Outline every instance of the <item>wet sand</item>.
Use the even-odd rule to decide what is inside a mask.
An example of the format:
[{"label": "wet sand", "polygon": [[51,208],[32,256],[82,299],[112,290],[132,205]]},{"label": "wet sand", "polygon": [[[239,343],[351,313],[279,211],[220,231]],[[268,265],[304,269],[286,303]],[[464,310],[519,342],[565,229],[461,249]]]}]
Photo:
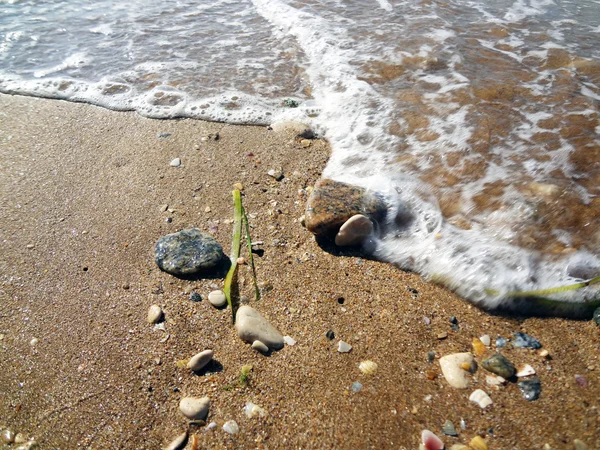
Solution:
[{"label": "wet sand", "polygon": [[[318,242],[298,223],[306,202],[305,189],[317,180],[330,152],[326,142],[315,140],[305,148],[293,133],[188,120],[159,121],[76,103],[0,95],[0,425],[35,438],[40,448],[159,449],[188,427],[177,406],[182,396],[210,396],[211,406],[208,421],[215,421],[219,428],[192,427],[200,448],[339,449],[418,449],[420,432],[426,427],[442,437],[441,424],[450,419],[460,432],[458,437],[443,437],[447,448],[481,434],[492,449],[574,448],[573,439],[581,439],[591,449],[600,447],[600,328],[590,321],[499,316],[477,309],[445,289],[425,282],[417,275]],[[206,298],[211,289],[222,287],[222,279],[180,280],[160,271],[153,261],[153,245],[162,235],[193,226],[213,234],[229,254],[231,241],[232,185],[243,183],[244,204],[250,216],[253,240],[265,242],[255,263],[264,298],[254,305],[283,333],[298,342],[265,357],[236,337],[229,310],[213,309]],[[515,363],[531,363],[542,381],[542,394],[534,403],[523,399],[516,382],[497,389],[485,385],[485,371],[480,367],[469,390],[453,390],[442,377],[437,359],[447,353],[470,351],[472,338],[485,334],[508,337],[521,330],[538,338],[552,358],[544,359],[534,350],[506,348],[501,352]],[[195,375],[175,364],[206,348],[214,349],[216,361],[205,374]],[[165,308],[167,334],[146,324],[147,307],[156,302]],[[494,403],[484,410],[467,399],[476,387],[489,393]],[[247,266],[240,267],[240,294],[252,297],[252,285]],[[242,410],[248,400],[266,409],[267,417],[247,418]],[[357,365],[366,358],[379,364],[375,375],[362,375]],[[237,384],[242,365],[254,366],[247,387]],[[231,418],[239,424],[240,432],[232,437],[220,428]],[[340,338],[354,346],[348,355],[336,352]],[[268,170],[282,168],[285,176],[279,183],[267,175]],[[450,316],[458,318],[459,330],[450,329]],[[177,156],[183,161],[180,169],[168,165]],[[576,383],[576,373],[588,380],[585,388]],[[362,392],[350,391],[355,380],[363,384]],[[203,296],[199,303],[189,299],[193,291]],[[436,352],[435,362],[427,363],[427,352]],[[330,329],[336,334],[331,341],[325,335]],[[463,417],[467,430],[459,429]]]}]

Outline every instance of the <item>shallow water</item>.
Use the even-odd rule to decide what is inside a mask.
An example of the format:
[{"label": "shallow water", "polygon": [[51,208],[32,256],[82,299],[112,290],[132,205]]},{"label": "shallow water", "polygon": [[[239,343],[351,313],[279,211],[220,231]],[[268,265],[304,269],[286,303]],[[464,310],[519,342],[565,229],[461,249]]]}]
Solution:
[{"label": "shallow water", "polygon": [[[512,303],[501,294],[567,285],[600,274],[600,198],[600,125],[597,118],[600,96],[600,1],[561,2],[548,0],[485,1],[346,1],[222,0],[152,4],[135,0],[123,3],[70,1],[43,2],[0,1],[0,91],[88,102],[118,110],[134,110],[151,117],[191,117],[235,123],[268,124],[285,119],[306,122],[330,141],[334,152],[323,175],[375,189],[385,195],[395,213],[371,246],[376,256],[446,284],[472,301],[490,306]],[[597,295],[592,287],[558,295],[567,301],[582,301]],[[287,97],[301,102],[298,108],[285,107]]]}]

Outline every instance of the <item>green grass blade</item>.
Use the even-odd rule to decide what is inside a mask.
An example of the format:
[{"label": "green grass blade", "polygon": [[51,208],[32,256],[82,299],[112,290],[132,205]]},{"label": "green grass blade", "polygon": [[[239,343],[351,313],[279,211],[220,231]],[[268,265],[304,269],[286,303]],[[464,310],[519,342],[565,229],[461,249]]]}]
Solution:
[{"label": "green grass blade", "polygon": [[242,212],[243,220],[245,224],[246,238],[249,256],[249,260],[251,267],[252,271],[253,281],[255,292],[255,299],[257,302],[260,298],[260,291],[258,287],[257,280],[256,272],[253,258],[251,242],[250,231],[248,219],[245,210],[242,205]]},{"label": "green grass blade", "polygon": [[231,285],[237,269],[237,261],[239,257],[241,241],[242,217],[242,210],[241,193],[238,189],[232,191],[234,203],[234,215],[233,232],[232,245],[230,257],[231,261],[231,266],[226,276],[223,291],[226,297],[229,306],[232,312],[232,322],[235,322],[235,313],[231,296]]},{"label": "green grass blade", "polygon": [[[600,283],[600,275],[589,280],[575,284],[544,289],[531,291],[511,292],[504,294],[505,297],[538,297],[550,295],[558,293],[570,291],[579,289],[595,284]],[[486,293],[493,295],[499,295],[500,291],[490,289],[486,289]]]}]

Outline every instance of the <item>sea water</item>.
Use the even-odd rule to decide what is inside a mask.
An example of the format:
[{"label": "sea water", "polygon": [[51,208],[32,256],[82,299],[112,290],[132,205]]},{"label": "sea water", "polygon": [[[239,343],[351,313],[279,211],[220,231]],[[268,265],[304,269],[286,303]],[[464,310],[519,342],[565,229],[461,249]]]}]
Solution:
[{"label": "sea water", "polygon": [[[537,290],[572,284],[600,275],[600,121],[600,0],[515,0],[234,0],[152,2],[132,0],[126,2],[69,0],[44,1],[0,0],[0,92],[87,102],[116,110],[134,110],[145,116],[160,118],[188,117],[239,124],[269,124],[290,119],[306,123],[331,143],[333,151],[323,176],[369,188],[385,197],[390,207],[388,222],[380,225],[368,248],[376,257],[440,282],[479,305],[522,308],[510,293]],[[549,296],[574,305],[598,298],[597,288],[589,287]]]}]

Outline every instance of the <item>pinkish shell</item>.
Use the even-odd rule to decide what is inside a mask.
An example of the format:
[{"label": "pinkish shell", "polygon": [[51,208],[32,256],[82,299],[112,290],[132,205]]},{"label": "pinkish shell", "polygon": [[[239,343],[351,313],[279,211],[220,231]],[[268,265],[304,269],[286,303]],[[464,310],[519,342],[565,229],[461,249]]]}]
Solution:
[{"label": "pinkish shell", "polygon": [[588,382],[584,376],[576,374],[578,375],[575,375],[575,380],[578,385],[583,388],[584,388],[588,386]]},{"label": "pinkish shell", "polygon": [[421,437],[423,446],[424,446],[425,450],[444,450],[444,444],[441,439],[432,432],[428,430],[423,430]]}]

